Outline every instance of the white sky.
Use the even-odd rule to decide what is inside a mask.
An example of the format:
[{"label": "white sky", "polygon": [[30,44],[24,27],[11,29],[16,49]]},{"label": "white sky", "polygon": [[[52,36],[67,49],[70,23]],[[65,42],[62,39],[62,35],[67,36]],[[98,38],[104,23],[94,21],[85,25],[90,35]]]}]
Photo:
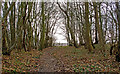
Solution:
[{"label": "white sky", "polygon": [[64,35],[63,30],[59,27],[64,25],[65,24],[60,24],[56,31],[56,33],[54,35],[57,40],[56,39],[56,43],[67,43],[67,41]]}]

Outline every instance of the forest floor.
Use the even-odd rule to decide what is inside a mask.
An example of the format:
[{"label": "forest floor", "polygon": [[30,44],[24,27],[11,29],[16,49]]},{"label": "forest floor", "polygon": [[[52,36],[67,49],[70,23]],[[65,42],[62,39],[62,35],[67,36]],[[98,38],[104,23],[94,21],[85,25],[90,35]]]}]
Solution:
[{"label": "forest floor", "polygon": [[10,56],[5,56],[5,54],[2,58],[2,70],[3,74],[5,72],[119,72],[120,70],[120,63],[119,63],[115,61],[115,57],[114,55],[110,56],[109,53],[109,48],[106,48],[106,53],[105,57],[98,49],[99,49],[96,45],[97,49],[96,48],[95,53],[88,53],[88,50],[83,47],[77,48],[65,46],[64,47],[58,46],[60,47],[51,47],[44,49],[42,50],[44,51],[32,50],[30,52],[26,52],[22,51],[22,52],[13,51]]}]

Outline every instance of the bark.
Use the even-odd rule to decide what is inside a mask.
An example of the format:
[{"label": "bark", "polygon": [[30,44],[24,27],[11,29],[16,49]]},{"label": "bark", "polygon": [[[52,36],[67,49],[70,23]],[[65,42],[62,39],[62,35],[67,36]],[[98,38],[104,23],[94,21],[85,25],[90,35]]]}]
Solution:
[{"label": "bark", "polygon": [[15,1],[14,3],[13,1],[14,5],[13,9],[11,9],[10,21],[10,25],[11,37],[11,47],[15,42]]},{"label": "bark", "polygon": [[39,50],[41,50],[44,48],[45,38],[45,21],[44,8],[44,2],[42,2],[42,14],[41,12],[42,18],[42,29],[41,38],[40,43],[41,41],[40,46]]},{"label": "bark", "polygon": [[[9,50],[10,44],[9,36],[8,38],[7,26],[8,28],[7,22],[7,18],[5,18],[3,23],[3,20],[2,23],[2,49],[3,53],[2,51],[3,55],[10,55],[11,50],[10,52]],[[8,6],[7,7],[7,2],[5,2],[4,6],[5,6],[3,10],[3,18],[6,17],[6,13],[8,13],[8,12],[4,10],[7,10]]]},{"label": "bark", "polygon": [[98,36],[97,31],[98,33],[97,28],[97,23],[95,26],[95,44],[98,44]]},{"label": "bark", "polygon": [[16,34],[17,38],[16,36],[17,42],[17,50],[20,51],[21,51],[22,47],[22,43],[23,45],[22,40],[22,18],[21,20],[22,16],[23,15],[21,15],[23,10],[20,6],[22,6],[22,4],[19,5],[19,7],[18,12],[19,10],[17,17],[18,15],[17,28],[17,36]]},{"label": "bark", "polygon": [[[103,32],[102,29],[101,25],[103,24],[99,24],[98,11],[96,2],[94,2],[93,5],[94,5],[95,15],[95,23],[98,33],[99,38],[100,48],[101,50],[105,50],[104,47],[104,42],[103,37],[104,39],[102,32]],[[100,16],[99,14],[100,20],[101,20],[101,12],[99,10],[99,12]],[[99,22],[101,23],[102,21]],[[100,8],[99,7],[99,9],[100,9]]]},{"label": "bark", "polygon": [[25,4],[24,8],[25,7],[23,11],[23,47],[26,53],[27,50],[26,47],[26,38],[25,40],[26,32],[26,15],[27,5],[28,4],[24,3]]},{"label": "bark", "polygon": [[[0,25],[0,54],[2,54],[2,25]],[[1,9],[2,3],[0,1],[0,13],[1,15],[1,11],[2,7]],[[1,19],[2,21],[1,17],[2,18],[0,14],[0,24],[2,24]],[[1,62],[0,61],[0,63],[1,63]]]},{"label": "bark", "polygon": [[119,34],[118,39],[118,54],[116,56],[116,61],[120,62],[120,5],[117,1],[116,4],[116,5],[118,12],[117,10],[117,14],[118,26],[118,32],[119,30],[118,36]]},{"label": "bark", "polygon": [[98,12],[96,7],[96,22],[98,23],[97,28],[98,28],[99,40],[101,42],[99,42],[101,46],[101,50],[104,54],[105,52],[105,45],[104,47],[105,42],[103,34],[102,23],[101,8],[100,7],[101,4],[99,4],[99,17],[100,23],[99,25],[98,16]]},{"label": "bark", "polygon": [[28,50],[26,51],[30,51],[32,49],[33,41],[33,31],[30,19],[31,17],[30,12],[31,14],[32,6],[32,2],[30,3],[28,3],[28,15],[26,19],[27,20],[29,25],[27,25],[28,27],[27,26],[28,33],[27,37],[28,41],[27,39],[28,43],[27,41],[28,45],[27,43]]},{"label": "bark", "polygon": [[85,2],[85,19],[86,23],[85,21],[86,27],[86,39],[87,43],[85,44],[87,44],[87,48],[89,48],[89,52],[92,52],[93,48],[92,44],[91,43],[90,30],[89,15],[89,6],[88,2]]},{"label": "bark", "polygon": [[48,36],[49,30],[49,12],[48,14],[46,27],[46,36],[45,43],[45,47],[46,49],[49,45],[48,40],[49,42],[49,34]]}]

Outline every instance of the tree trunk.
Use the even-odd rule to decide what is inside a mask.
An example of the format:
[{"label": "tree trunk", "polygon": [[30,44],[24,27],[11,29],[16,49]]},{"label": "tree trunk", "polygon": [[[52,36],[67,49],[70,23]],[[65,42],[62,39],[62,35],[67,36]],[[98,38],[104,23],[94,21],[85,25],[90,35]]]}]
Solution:
[{"label": "tree trunk", "polygon": [[45,38],[45,25],[44,21],[45,21],[44,8],[44,2],[42,2],[42,14],[41,12],[42,16],[42,31],[41,35],[40,46],[39,50],[42,50],[44,48]]},{"label": "tree trunk", "polygon": [[[14,5],[13,9],[11,10],[11,15],[10,16],[11,45],[10,46],[12,46],[15,43],[15,4]],[[15,2],[14,2],[15,3]]]},{"label": "tree trunk", "polygon": [[87,42],[86,45],[87,43],[87,48],[89,48],[89,52],[92,52],[93,48],[91,43],[90,30],[89,15],[89,6],[88,2],[85,2],[85,19],[86,23],[85,21],[86,27],[86,38]]},{"label": "tree trunk", "polygon": [[26,37],[25,39],[26,33],[26,16],[27,4],[25,3],[24,2],[25,6],[23,13],[23,34],[24,32],[23,37],[23,47],[26,53],[27,50],[26,49]]},{"label": "tree trunk", "polygon": [[[2,53],[5,55],[7,55],[7,44],[6,31],[7,31],[6,28],[7,22],[7,18],[5,18],[5,22],[2,22]],[[3,17],[5,17],[5,14],[8,13],[4,11],[7,10],[7,2],[5,2],[4,6],[5,6],[3,10]]]},{"label": "tree trunk", "polygon": [[119,33],[117,34],[119,35],[118,40],[118,54],[116,56],[116,61],[120,62],[120,6],[119,2],[116,2],[116,6],[118,11],[117,10],[117,14],[118,26]]},{"label": "tree trunk", "polygon": [[[102,32],[103,32],[102,29],[101,25],[103,24],[99,24],[98,13],[97,6],[96,2],[93,2],[94,7],[95,11],[95,23],[98,33],[99,38],[100,48],[102,50],[106,50],[104,48],[104,44]],[[100,16],[99,14],[101,20],[101,15],[100,10],[99,12]],[[101,22],[103,21],[99,21]]]},{"label": "tree trunk", "polygon": [[[0,54],[2,54],[2,22],[1,19],[2,21],[1,17],[2,18],[0,14]],[[1,9],[2,3],[0,1],[0,13],[1,15],[1,11],[2,7]],[[1,63],[1,62],[0,61],[0,63]]]},{"label": "tree trunk", "polygon": [[103,34],[102,23],[102,18],[100,5],[99,3],[99,15],[100,23],[99,25],[98,16],[98,12],[96,7],[96,19],[97,21],[96,22],[98,23],[97,27],[98,25],[97,29],[98,28],[99,39],[101,46],[101,50],[103,53],[104,55],[105,51],[105,45],[104,47],[105,42]]}]

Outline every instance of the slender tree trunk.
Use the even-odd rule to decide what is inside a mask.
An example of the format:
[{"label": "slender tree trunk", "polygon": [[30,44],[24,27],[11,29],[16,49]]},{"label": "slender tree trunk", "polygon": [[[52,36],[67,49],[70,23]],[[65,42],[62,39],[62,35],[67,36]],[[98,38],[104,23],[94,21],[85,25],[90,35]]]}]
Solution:
[{"label": "slender tree trunk", "polygon": [[48,14],[46,27],[46,35],[45,44],[45,48],[47,48],[49,43],[48,44],[49,38],[49,34],[48,36],[49,30],[49,12]]},{"label": "slender tree trunk", "polygon": [[116,6],[118,11],[117,10],[117,14],[118,26],[118,32],[119,30],[118,36],[119,34],[118,39],[118,55],[116,55],[116,61],[120,62],[120,6],[119,2],[116,2]]},{"label": "slender tree trunk", "polygon": [[67,22],[65,17],[65,26],[67,35],[67,39],[69,46],[72,46],[71,40],[70,39],[69,30],[67,26]]},{"label": "slender tree trunk", "polygon": [[[83,19],[81,11],[82,11],[81,6],[80,9],[80,14],[79,12],[80,16],[80,20],[81,24],[79,22],[79,32],[80,30],[79,39],[79,46],[80,46],[85,43],[83,43],[84,39],[83,33],[84,35],[83,31],[84,32],[82,28],[84,28],[83,25],[85,25],[81,22],[83,22]],[[78,21],[79,21],[79,20],[78,19]]]},{"label": "slender tree trunk", "polygon": [[[103,36],[102,31],[103,33],[101,25],[103,24],[99,24],[98,13],[97,6],[96,2],[92,3],[94,4],[95,12],[95,23],[98,33],[99,38],[100,48],[101,50],[105,50],[104,47],[104,46]],[[101,12],[99,10],[100,18],[101,19]],[[101,22],[103,21],[99,21]]]},{"label": "slender tree trunk", "polygon": [[45,38],[45,22],[44,24],[45,20],[44,9],[44,2],[42,2],[42,31],[41,35],[40,46],[39,50],[42,50],[44,48]]},{"label": "slender tree trunk", "polygon": [[87,2],[85,2],[85,19],[86,23],[85,21],[86,27],[86,38],[87,44],[87,48],[89,48],[89,52],[92,52],[93,48],[91,43],[90,30],[89,15],[89,3]]},{"label": "slender tree trunk", "polygon": [[28,27],[27,26],[28,34],[26,38],[28,39],[27,42],[28,40],[27,44],[28,42],[27,48],[28,46],[28,50],[26,51],[30,51],[32,49],[33,41],[33,31],[30,19],[31,15],[30,16],[31,12],[33,3],[31,2],[29,2],[28,5],[28,14],[26,20],[28,20],[28,24],[30,25],[27,25]]},{"label": "slender tree trunk", "polygon": [[95,26],[95,44],[98,44],[98,40],[97,31],[98,33],[96,25]]},{"label": "slender tree trunk", "polygon": [[[2,18],[0,14],[0,25],[1,23],[0,28],[0,54],[2,54],[2,20],[1,22]],[[1,1],[0,3],[0,13],[1,15],[1,11],[2,7],[1,9],[2,3]],[[1,62],[0,61],[0,63],[1,63]]]},{"label": "slender tree trunk", "polygon": [[[17,41],[16,39],[17,43],[17,50],[20,51],[21,51],[22,47],[22,36],[21,23],[22,25],[20,18],[21,20],[21,15],[19,14],[22,14],[22,7],[21,10],[19,6],[17,18],[18,19],[17,24],[17,33],[16,37]],[[21,6],[21,4],[18,5]]]},{"label": "slender tree trunk", "polygon": [[[73,39],[74,45],[77,49],[78,47],[78,46],[75,36],[75,23],[74,26],[70,26],[72,27],[69,26],[69,29],[71,34],[71,38]],[[70,14],[71,12],[70,16],[71,14],[71,25],[74,25],[73,24],[73,12],[71,10]],[[70,6],[68,4],[67,2],[67,6]],[[69,18],[68,21],[69,23]],[[72,28],[73,28],[73,29],[72,30]]]},{"label": "slender tree trunk", "polygon": [[[7,22],[7,18],[3,19],[6,21],[2,22],[2,53],[6,55],[7,53],[7,45],[6,41],[7,43],[6,32],[6,28]],[[7,10],[7,2],[5,2],[4,6],[5,6],[3,10],[3,17],[5,17],[5,14],[8,13],[4,11]]]},{"label": "slender tree trunk", "polygon": [[25,51],[27,51],[26,48],[26,38],[25,40],[26,32],[26,15],[27,5],[28,4],[24,3],[25,5],[23,17],[23,47]]},{"label": "slender tree trunk", "polygon": [[98,24],[98,29],[99,39],[101,46],[101,48],[100,48],[103,53],[105,53],[105,45],[104,47],[105,42],[103,34],[102,23],[102,18],[100,5],[99,3],[99,13],[100,25],[98,19],[97,20],[98,17],[98,11],[96,7],[96,20],[98,21],[96,21]]},{"label": "slender tree trunk", "polygon": [[[10,15],[11,47],[15,43],[15,4],[14,5],[13,9],[11,10],[11,15]],[[14,2],[15,3],[15,2]]]},{"label": "slender tree trunk", "polygon": [[[2,21],[1,17],[2,18],[0,14],[0,55],[2,55],[2,22],[1,19]],[[1,11],[2,7],[1,9],[2,5],[2,2],[0,2],[0,13],[1,15]],[[2,74],[2,66],[0,69],[0,73]],[[2,56],[0,56],[1,60],[2,58]],[[1,64],[3,62],[1,61],[0,61]]]},{"label": "slender tree trunk", "polygon": [[35,28],[35,49],[37,49],[37,32]]}]

